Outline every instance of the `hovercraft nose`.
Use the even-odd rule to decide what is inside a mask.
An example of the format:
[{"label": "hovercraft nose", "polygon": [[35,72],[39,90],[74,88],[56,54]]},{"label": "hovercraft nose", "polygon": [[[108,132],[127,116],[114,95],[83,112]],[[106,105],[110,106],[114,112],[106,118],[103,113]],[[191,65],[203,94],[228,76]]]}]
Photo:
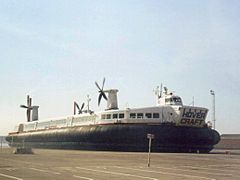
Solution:
[{"label": "hovercraft nose", "polygon": [[220,134],[215,130],[213,130],[213,144],[215,145],[219,143],[220,139]]}]

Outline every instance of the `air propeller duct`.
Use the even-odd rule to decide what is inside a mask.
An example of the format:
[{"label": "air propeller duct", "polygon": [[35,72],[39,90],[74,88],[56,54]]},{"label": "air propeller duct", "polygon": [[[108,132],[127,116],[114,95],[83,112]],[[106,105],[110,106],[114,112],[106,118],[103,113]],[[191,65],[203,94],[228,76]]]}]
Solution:
[{"label": "air propeller duct", "polygon": [[[96,85],[99,91],[98,104],[99,107],[102,97],[106,100],[107,100],[107,109],[105,110],[109,110],[118,109],[117,94],[118,90],[116,89],[112,89],[104,90],[105,78],[103,80],[102,87],[101,89],[97,82],[95,82]],[[105,93],[108,93],[108,97],[107,97]]]}]

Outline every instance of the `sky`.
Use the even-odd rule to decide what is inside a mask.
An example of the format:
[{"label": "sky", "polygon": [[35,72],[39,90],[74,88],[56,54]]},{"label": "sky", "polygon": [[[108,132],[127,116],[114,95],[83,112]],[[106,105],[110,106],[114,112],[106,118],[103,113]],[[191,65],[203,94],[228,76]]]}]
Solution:
[{"label": "sky", "polygon": [[194,96],[194,105],[209,108],[208,120],[212,120],[212,97],[209,89],[215,90],[216,106],[216,128],[221,134],[232,133],[240,133],[240,48],[240,1],[236,0],[123,0],[119,1],[105,0],[81,0],[77,1],[67,0],[36,1],[14,0],[2,1],[0,3],[0,49],[1,54],[0,65],[0,136],[11,132],[16,124],[26,121],[26,111],[18,106],[26,103],[26,95],[29,94],[33,99],[33,105],[39,105],[39,119],[64,116],[73,114],[73,101],[76,100],[80,104],[85,101],[88,93],[91,98],[90,107],[96,111],[103,110],[107,102],[102,102],[101,107],[97,106],[98,91],[94,83],[96,80],[100,85],[104,77],[106,78],[105,89],[114,88],[119,89],[118,98],[119,108],[155,106],[154,88],[162,83],[177,94],[182,97],[184,104],[190,105]]}]

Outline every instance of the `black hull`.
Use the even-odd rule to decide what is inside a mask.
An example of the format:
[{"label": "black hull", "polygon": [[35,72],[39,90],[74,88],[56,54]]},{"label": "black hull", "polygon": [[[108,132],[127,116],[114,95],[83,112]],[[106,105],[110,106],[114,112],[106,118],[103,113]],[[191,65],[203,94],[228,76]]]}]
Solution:
[{"label": "black hull", "polygon": [[6,139],[9,143],[10,146],[17,147],[49,148],[66,149],[98,150],[117,151],[125,151],[144,152],[148,151],[148,143],[147,134],[150,133],[156,135],[152,142],[152,152],[194,152],[207,153],[211,151],[214,145],[218,143],[220,139],[220,135],[217,131],[207,128],[183,127],[168,125],[157,125],[135,124],[110,124],[108,125],[95,125],[72,127],[57,129],[52,129],[41,131],[13,134],[9,135]]}]

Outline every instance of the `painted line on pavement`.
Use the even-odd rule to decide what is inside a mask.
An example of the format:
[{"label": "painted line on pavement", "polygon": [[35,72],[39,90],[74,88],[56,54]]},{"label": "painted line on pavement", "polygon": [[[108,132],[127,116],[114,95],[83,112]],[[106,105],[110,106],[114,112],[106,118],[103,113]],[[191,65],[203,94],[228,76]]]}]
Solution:
[{"label": "painted line on pavement", "polygon": [[94,179],[86,177],[81,176],[73,175],[73,177],[87,180],[94,180]]},{"label": "painted line on pavement", "polygon": [[89,171],[104,173],[108,174],[117,175],[128,176],[140,178],[145,179],[157,180],[159,179],[155,178],[145,176],[141,176],[132,174],[117,172],[114,172],[110,171],[112,172],[108,171],[98,170],[86,168],[78,167],[76,167],[76,168]]},{"label": "painted line on pavement", "polygon": [[8,175],[0,173],[0,176],[6,177],[11,179],[20,180],[24,180],[22,178],[18,178],[18,177]]},{"label": "painted line on pavement", "polygon": [[57,175],[60,175],[62,173],[56,172],[54,172],[46,170],[34,168],[29,168],[29,169],[41,172],[49,173]]},{"label": "painted line on pavement", "polygon": [[232,176],[232,174],[215,173],[209,172],[198,171],[198,169],[207,169],[208,168],[194,167],[190,166],[186,166],[184,167],[197,168],[197,169],[186,169],[174,168],[160,167],[155,167],[154,165],[154,168],[156,168],[170,170],[176,170],[180,171],[193,172],[207,174],[215,175],[224,176]]},{"label": "painted line on pavement", "polygon": [[205,179],[210,180],[217,180],[213,178],[209,178],[200,176],[188,175],[185,174],[171,173],[159,171],[145,170],[132,168],[128,168],[116,166],[111,166],[114,167],[124,169],[126,169],[145,172],[155,173],[168,175],[177,176],[189,178]]},{"label": "painted line on pavement", "polygon": [[4,160],[8,162],[10,161],[15,162],[19,162],[17,163],[23,164],[23,163],[32,165],[35,164],[33,165],[46,166],[44,164],[32,162],[27,162],[22,160],[18,160],[14,159],[15,160],[12,159],[0,158],[2,160]]},{"label": "painted line on pavement", "polygon": [[188,166],[179,166],[177,167],[176,165],[176,168],[181,167],[188,167],[186,168],[190,167],[188,168],[194,168],[206,170],[213,171],[211,170],[216,171],[218,171],[227,172],[225,171],[230,172],[240,171],[238,170],[234,170],[222,169],[210,168],[202,167]]},{"label": "painted line on pavement", "polygon": [[240,164],[226,164],[224,165],[208,165],[206,166],[213,167],[239,167],[240,165]]}]

